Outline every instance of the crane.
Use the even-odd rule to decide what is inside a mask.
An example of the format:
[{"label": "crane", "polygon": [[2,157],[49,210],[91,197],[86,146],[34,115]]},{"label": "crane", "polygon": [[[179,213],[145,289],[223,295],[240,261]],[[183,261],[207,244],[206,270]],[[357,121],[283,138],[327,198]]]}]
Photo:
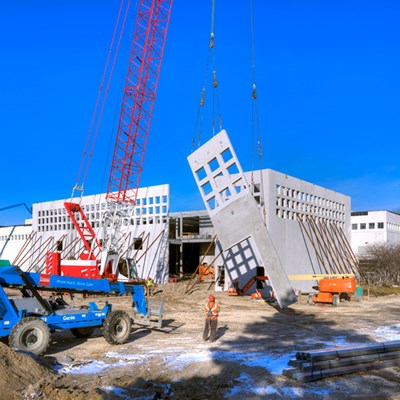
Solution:
[{"label": "crane", "polygon": [[96,260],[93,250],[94,246],[101,251],[100,270],[100,276],[116,279],[118,275],[118,249],[123,232],[123,227],[129,219],[135,204],[140,183],[150,126],[165,44],[172,5],[172,0],[140,0],[138,6],[135,26],[120,114],[106,196],[107,206],[101,223],[103,240],[99,239],[80,205],[75,202],[65,202],[64,206],[88,253],[89,260]]}]

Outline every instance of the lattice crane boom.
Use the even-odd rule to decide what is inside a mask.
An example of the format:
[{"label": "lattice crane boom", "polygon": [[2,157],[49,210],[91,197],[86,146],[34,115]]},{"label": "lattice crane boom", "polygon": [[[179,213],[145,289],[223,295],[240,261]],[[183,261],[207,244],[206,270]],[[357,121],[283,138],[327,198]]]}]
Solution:
[{"label": "lattice crane boom", "polygon": [[130,56],[119,121],[107,192],[107,210],[103,215],[102,223],[104,242],[100,265],[100,274],[113,277],[118,275],[119,249],[126,227],[130,225],[132,215],[138,192],[154,104],[172,4],[172,0],[140,0],[137,13],[136,23]]},{"label": "lattice crane boom", "polygon": [[[148,137],[165,44],[172,5],[172,0],[140,0],[137,9],[136,20],[121,108],[106,196],[107,202],[107,209],[104,213],[101,225],[102,230],[101,239],[96,235],[79,204],[70,202],[65,202],[65,207],[87,250],[92,258],[95,249],[101,250],[100,275],[113,278],[118,275],[119,247],[124,234],[123,229],[130,224],[130,217],[135,204],[140,183]],[[73,189],[83,190],[83,184]]]},{"label": "lattice crane boom", "polygon": [[107,200],[117,202],[131,202],[135,204],[140,181],[154,104],[170,15],[172,0],[141,0],[138,9],[136,24],[123,96],[119,122],[107,191]]}]

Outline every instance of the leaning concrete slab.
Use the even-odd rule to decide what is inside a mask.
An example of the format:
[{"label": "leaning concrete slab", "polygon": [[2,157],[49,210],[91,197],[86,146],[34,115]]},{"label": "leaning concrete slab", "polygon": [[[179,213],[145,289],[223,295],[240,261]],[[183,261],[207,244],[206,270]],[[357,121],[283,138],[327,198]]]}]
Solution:
[{"label": "leaning concrete slab", "polygon": [[188,157],[189,163],[202,197],[215,229],[218,239],[224,250],[224,260],[230,265],[226,266],[230,276],[243,274],[259,265],[264,267],[280,307],[284,308],[298,300],[292,288],[286,273],[280,261],[267,229],[263,222],[257,203],[251,193],[240,165],[226,131],[223,130]]}]

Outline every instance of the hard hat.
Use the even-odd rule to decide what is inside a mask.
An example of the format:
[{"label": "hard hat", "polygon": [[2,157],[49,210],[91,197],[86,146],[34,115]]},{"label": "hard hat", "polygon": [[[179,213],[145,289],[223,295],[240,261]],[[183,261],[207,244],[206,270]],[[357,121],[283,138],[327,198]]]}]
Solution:
[{"label": "hard hat", "polygon": [[208,299],[210,302],[214,302],[215,301],[215,297],[212,295],[210,295]]}]

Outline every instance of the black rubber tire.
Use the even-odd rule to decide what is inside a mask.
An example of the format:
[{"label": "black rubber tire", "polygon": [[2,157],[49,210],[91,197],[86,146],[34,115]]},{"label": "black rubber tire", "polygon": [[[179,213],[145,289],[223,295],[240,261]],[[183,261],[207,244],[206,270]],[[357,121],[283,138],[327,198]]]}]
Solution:
[{"label": "black rubber tire", "polygon": [[50,343],[50,330],[47,324],[39,318],[35,317],[28,317],[20,320],[12,329],[9,336],[9,346],[12,348],[24,351],[30,352],[36,355],[41,355],[46,351]]},{"label": "black rubber tire", "polygon": [[312,299],[316,296],[313,294],[309,294],[307,300],[307,304],[310,305],[315,305],[315,304]]},{"label": "black rubber tire", "polygon": [[118,310],[116,311],[112,311],[106,318],[103,324],[103,335],[108,343],[114,345],[121,344],[125,343],[128,339],[130,335],[131,331],[131,321],[130,317],[127,312],[122,311]]},{"label": "black rubber tire", "polygon": [[88,326],[90,327],[71,328],[70,330],[73,335],[77,338],[86,338],[90,337],[93,333],[95,331],[96,327]]},{"label": "black rubber tire", "polygon": [[333,306],[337,307],[340,303],[340,296],[338,294],[334,294],[336,295],[333,295],[332,302]]}]

